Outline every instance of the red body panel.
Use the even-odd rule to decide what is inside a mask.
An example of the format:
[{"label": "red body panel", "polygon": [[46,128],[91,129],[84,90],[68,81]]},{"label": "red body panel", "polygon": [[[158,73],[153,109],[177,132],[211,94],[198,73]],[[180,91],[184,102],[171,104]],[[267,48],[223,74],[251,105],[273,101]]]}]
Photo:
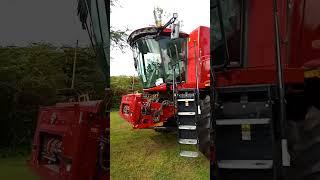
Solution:
[{"label": "red body panel", "polygon": [[[141,112],[142,94],[138,93],[140,94],[130,94],[123,96],[122,97],[120,108],[120,116],[134,126],[139,123],[140,116]],[[124,109],[126,105],[129,108],[127,113],[124,112]]]},{"label": "red body panel", "polygon": [[147,89],[142,90],[145,92],[166,92],[167,90],[167,85],[165,84],[161,84],[161,85]]},{"label": "red body panel", "polygon": [[[37,125],[34,137],[31,162],[33,169],[39,173],[41,177],[45,179],[74,180],[88,180],[97,179],[100,173],[103,177],[107,178],[108,175],[104,172],[98,172],[97,167],[99,144],[99,140],[102,133],[106,130],[108,121],[101,116],[100,112],[102,104],[101,101],[91,101],[93,102],[75,103],[60,103],[53,106],[40,108]],[[42,160],[43,147],[48,147],[43,143],[46,136],[52,137],[56,137],[61,140],[60,155],[60,163],[53,168],[47,162]],[[70,169],[67,168],[68,164],[71,164]]]},{"label": "red body panel", "polygon": [[289,62],[291,66],[300,67],[307,63],[311,61],[316,61],[320,62],[320,13],[319,9],[320,5],[320,0],[293,0],[292,21],[292,26],[291,24],[292,32],[290,38],[290,57]]},{"label": "red body panel", "polygon": [[[247,69],[229,70],[222,72],[217,73],[216,78],[216,82],[218,87],[234,86],[239,85],[244,85],[265,84],[275,84],[276,82],[276,72],[274,68],[245,68]],[[286,68],[285,70],[284,68],[285,79],[285,83],[288,84],[300,84],[304,82],[304,72],[302,68],[298,69],[299,68]]]},{"label": "red body panel", "polygon": [[[190,33],[189,37],[188,46],[188,53],[187,70],[186,83],[189,84],[196,84],[196,61],[198,64],[198,71],[199,83],[203,83],[206,84],[210,83],[210,28],[202,26],[201,26],[196,29]],[[195,53],[195,49],[196,47],[196,51]],[[196,87],[195,85],[194,88]]]},{"label": "red body panel", "polygon": [[[303,66],[310,63],[319,64],[320,58],[320,12],[317,7],[320,7],[320,1],[316,0],[292,0],[292,11],[287,11],[287,0],[278,1],[281,41],[281,56],[284,67],[284,80],[286,84],[302,84],[304,81]],[[220,87],[235,85],[264,84],[275,84],[276,80],[275,61],[275,37],[274,28],[273,5],[273,1],[269,0],[264,1],[256,0],[249,1],[250,5],[248,19],[248,50],[247,48],[248,57],[247,62],[245,62],[244,67],[229,69],[224,72],[217,73],[217,86]],[[287,13],[289,16],[287,19]]]}]

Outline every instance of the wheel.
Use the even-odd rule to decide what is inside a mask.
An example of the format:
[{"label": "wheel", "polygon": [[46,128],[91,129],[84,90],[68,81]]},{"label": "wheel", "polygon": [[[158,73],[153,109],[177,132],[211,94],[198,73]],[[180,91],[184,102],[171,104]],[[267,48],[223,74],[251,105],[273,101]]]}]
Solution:
[{"label": "wheel", "polygon": [[211,117],[211,113],[210,96],[208,95],[203,99],[201,99],[199,103],[200,105],[201,113],[199,117],[198,118],[197,128],[199,141],[199,151],[203,153],[209,160],[210,158],[210,145],[211,147],[210,138],[210,127]]},{"label": "wheel", "polygon": [[313,180],[320,180],[320,110],[314,106],[311,106],[307,111],[306,115],[304,120],[299,122],[290,122],[289,127],[289,151],[291,158],[291,169],[290,173],[294,176],[290,179],[299,180],[306,180],[304,179]]}]

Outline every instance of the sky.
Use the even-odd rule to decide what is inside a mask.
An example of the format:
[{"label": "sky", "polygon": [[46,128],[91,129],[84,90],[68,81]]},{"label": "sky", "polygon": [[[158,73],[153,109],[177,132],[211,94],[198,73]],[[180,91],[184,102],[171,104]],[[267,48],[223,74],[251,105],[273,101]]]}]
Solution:
[{"label": "sky", "polygon": [[20,46],[26,45],[31,42],[49,42],[55,44],[60,44],[74,45],[77,39],[80,45],[89,45],[89,39],[87,33],[82,28],[78,18],[76,9],[77,7],[77,0],[0,0],[0,20],[1,24],[0,33],[0,45],[16,45]]},{"label": "sky", "polygon": [[[122,29],[129,28],[129,35],[133,30],[155,24],[154,21],[153,10],[155,6],[161,7],[169,14],[170,14],[169,18],[171,18],[171,13],[178,12],[178,19],[183,21],[181,30],[187,33],[189,33],[200,25],[205,26],[210,26],[210,0],[201,0],[197,1],[187,0],[119,0],[116,6],[111,8],[111,27],[118,29]],[[110,66],[111,68],[111,76],[122,75],[127,75],[131,76],[137,74],[134,68],[133,60],[133,56],[132,52],[130,48],[125,49],[124,52],[122,52],[116,48],[110,49],[111,57],[112,57]],[[163,23],[166,23],[169,19],[163,18]]]},{"label": "sky", "polygon": [[[77,0],[0,0],[0,20],[1,24],[0,33],[0,46],[13,45],[23,46],[33,42],[49,42],[58,45],[75,45],[76,40],[79,40],[80,46],[84,46],[91,45],[88,36],[85,30],[83,30],[77,15]],[[188,33],[200,25],[209,26],[210,20],[210,0],[200,0],[196,2],[189,0],[117,0],[117,5],[112,7],[111,18],[111,26],[117,29],[125,29],[126,27],[130,29],[129,33],[138,28],[154,25],[153,10],[155,6],[159,6],[170,15],[167,19],[163,17],[163,23],[167,22],[173,12],[179,13],[179,20],[183,21],[182,31]],[[132,51],[128,48],[123,52],[115,48],[111,48],[111,68],[110,73],[112,76],[121,75],[131,75],[136,74],[133,63],[133,58]]]}]

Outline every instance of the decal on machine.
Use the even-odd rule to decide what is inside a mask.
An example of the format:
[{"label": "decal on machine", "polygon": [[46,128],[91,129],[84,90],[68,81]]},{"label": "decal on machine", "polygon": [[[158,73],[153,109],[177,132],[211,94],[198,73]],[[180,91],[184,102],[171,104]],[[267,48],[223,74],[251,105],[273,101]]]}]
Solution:
[{"label": "decal on machine", "polygon": [[250,124],[242,124],[241,127],[242,140],[245,141],[250,141],[251,139],[251,128]]}]

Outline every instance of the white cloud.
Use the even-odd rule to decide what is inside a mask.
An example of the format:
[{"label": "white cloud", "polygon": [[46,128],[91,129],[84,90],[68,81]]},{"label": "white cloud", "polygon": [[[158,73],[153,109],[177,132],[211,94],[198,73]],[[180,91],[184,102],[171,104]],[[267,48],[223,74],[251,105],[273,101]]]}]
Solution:
[{"label": "white cloud", "polygon": [[[179,20],[183,21],[182,31],[189,33],[196,28],[201,25],[206,26],[210,26],[210,0],[201,0],[196,2],[189,0],[131,0],[119,0],[120,7],[113,7],[111,14],[111,26],[119,29],[127,27],[132,31],[136,29],[146,27],[154,24],[153,10],[156,5],[162,8],[167,12],[171,14],[177,12],[179,16]],[[112,58],[110,68],[111,66],[111,75],[131,75],[136,74],[134,69],[132,53],[128,47],[124,53],[114,49],[113,51],[111,48],[111,56]],[[168,20],[163,18],[163,24]]]}]

